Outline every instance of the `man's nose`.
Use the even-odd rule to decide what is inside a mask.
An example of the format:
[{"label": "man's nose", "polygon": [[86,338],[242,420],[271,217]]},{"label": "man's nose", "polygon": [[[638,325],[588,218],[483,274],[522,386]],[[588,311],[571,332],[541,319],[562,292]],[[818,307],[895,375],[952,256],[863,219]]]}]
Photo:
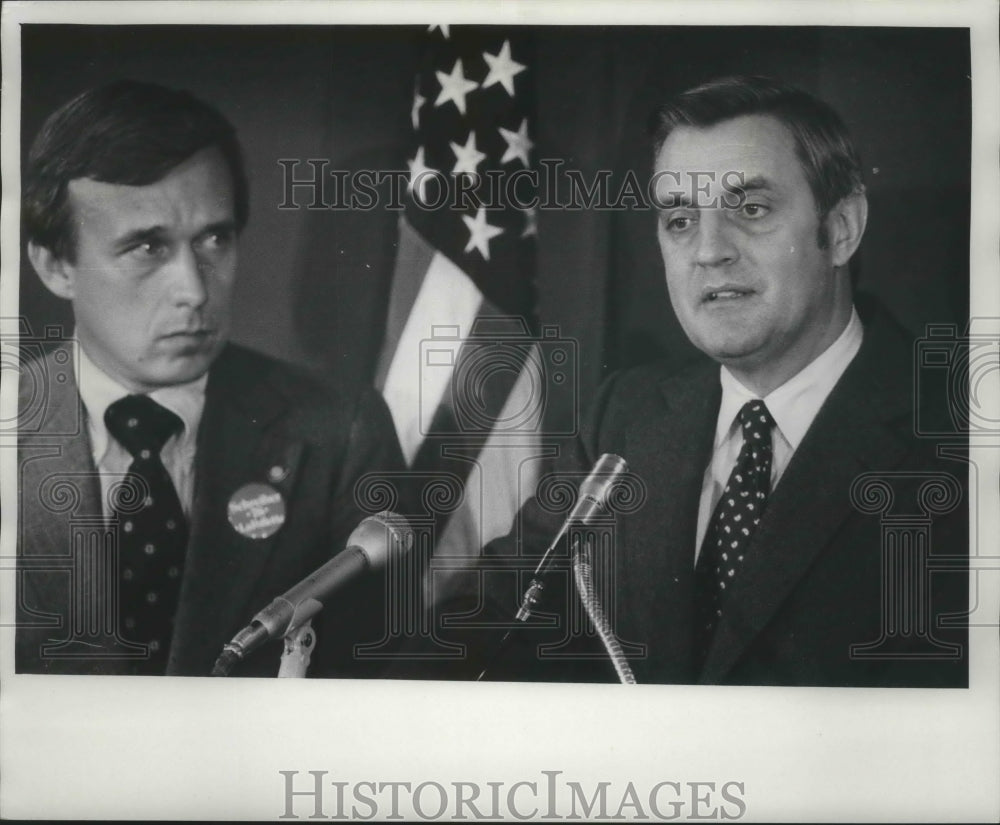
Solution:
[{"label": "man's nose", "polygon": [[207,299],[206,279],[210,270],[210,266],[200,259],[189,245],[181,244],[171,264],[173,296],[176,303],[197,308],[204,304]]},{"label": "man's nose", "polygon": [[716,207],[711,207],[702,210],[699,216],[697,243],[695,258],[697,264],[704,267],[715,267],[730,264],[737,260],[739,253],[732,237],[733,229],[724,210]]}]

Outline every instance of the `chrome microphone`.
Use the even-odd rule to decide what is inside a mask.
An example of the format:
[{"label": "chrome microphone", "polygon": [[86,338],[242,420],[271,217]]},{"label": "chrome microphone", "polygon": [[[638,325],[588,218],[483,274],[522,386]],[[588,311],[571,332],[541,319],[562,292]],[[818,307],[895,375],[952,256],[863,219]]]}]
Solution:
[{"label": "chrome microphone", "polygon": [[388,511],[383,511],[362,521],[349,537],[346,548],[255,615],[250,624],[238,633],[224,648],[212,670],[212,676],[226,676],[234,665],[270,639],[282,638],[293,632],[322,610],[325,603],[332,595],[366,573],[381,570],[386,566],[391,547],[397,547],[401,553],[408,552],[413,543],[413,533],[404,517]]},{"label": "chrome microphone", "polygon": [[518,621],[527,621],[544,588],[542,577],[546,572],[556,548],[571,526],[585,526],[591,523],[595,516],[606,508],[607,496],[612,488],[628,470],[627,462],[621,457],[614,454],[606,453],[601,455],[591,471],[580,485],[576,503],[542,557],[534,572],[532,580],[523,597],[522,603],[515,617]]}]

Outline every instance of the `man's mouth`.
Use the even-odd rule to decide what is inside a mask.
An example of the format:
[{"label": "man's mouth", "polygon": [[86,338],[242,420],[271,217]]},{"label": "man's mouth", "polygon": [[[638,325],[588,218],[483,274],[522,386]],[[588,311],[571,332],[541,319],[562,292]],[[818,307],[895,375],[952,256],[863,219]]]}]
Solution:
[{"label": "man's mouth", "polygon": [[162,337],[168,338],[173,337],[201,337],[213,335],[215,330],[205,327],[198,327],[194,328],[183,328],[164,333]]},{"label": "man's mouth", "polygon": [[749,295],[753,294],[753,290],[746,288],[726,285],[718,288],[709,288],[702,293],[702,301],[707,303],[733,300],[743,298]]},{"label": "man's mouth", "polygon": [[189,330],[178,330],[169,332],[162,335],[161,339],[166,341],[183,342],[206,341],[214,336],[215,331],[207,328],[197,328]]}]

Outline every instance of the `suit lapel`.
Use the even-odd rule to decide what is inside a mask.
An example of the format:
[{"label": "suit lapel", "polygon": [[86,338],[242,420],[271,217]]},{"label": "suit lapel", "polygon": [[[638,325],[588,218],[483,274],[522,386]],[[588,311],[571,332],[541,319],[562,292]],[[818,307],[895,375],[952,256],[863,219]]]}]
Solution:
[{"label": "suit lapel", "polygon": [[285,398],[259,375],[252,374],[227,350],[213,366],[206,389],[206,403],[198,439],[195,491],[190,538],[167,673],[206,671],[234,630],[248,623],[254,611],[264,606],[248,604],[268,562],[285,534],[284,526],[268,538],[255,539],[240,535],[228,521],[228,503],[239,489],[249,483],[264,483],[279,491],[288,503],[304,445],[275,437],[268,428],[286,409]]},{"label": "suit lapel", "polygon": [[19,395],[19,483],[20,487],[19,544],[25,549],[24,554],[60,555],[70,558],[70,522],[73,517],[100,517],[102,513],[100,487],[92,454],[85,411],[78,392],[72,365],[73,349],[67,344],[49,353],[30,374],[41,380],[30,385],[22,376]]},{"label": "suit lapel", "polygon": [[905,355],[877,324],[866,330],[862,349],[824,404],[770,498],[748,553],[745,565],[731,590],[700,677],[701,683],[721,682],[821,553],[825,552],[841,524],[854,512],[849,493],[854,478],[869,469],[891,469],[903,459],[907,448],[887,422],[907,413],[906,361],[887,354]]},{"label": "suit lapel", "polygon": [[[23,570],[19,607],[30,615],[19,614],[20,632],[34,627],[51,629],[34,640],[38,643],[70,636],[71,612],[88,610],[105,595],[100,566],[76,558],[74,554],[102,544],[105,529],[100,484],[93,458],[84,407],[80,399],[73,370],[73,348],[63,344],[22,375],[19,391],[18,512],[18,545],[19,565]],[[38,656],[38,649],[31,648],[30,657]]]},{"label": "suit lapel", "polygon": [[632,467],[647,485],[648,501],[634,519],[633,533],[624,542],[632,554],[623,568],[626,599],[625,610],[636,627],[627,631],[648,645],[647,659],[634,662],[637,680],[664,683],[692,681],[693,571],[698,505],[704,471],[711,448],[720,396],[717,366],[699,371],[693,380],[666,380],[660,383],[660,406],[637,415],[629,427],[626,456],[631,456]]}]

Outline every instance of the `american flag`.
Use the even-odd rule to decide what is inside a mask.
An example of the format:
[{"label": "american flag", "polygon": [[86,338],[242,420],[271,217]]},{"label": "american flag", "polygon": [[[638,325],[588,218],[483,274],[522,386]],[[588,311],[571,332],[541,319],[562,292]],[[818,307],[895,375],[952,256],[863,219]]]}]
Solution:
[{"label": "american flag", "polygon": [[536,485],[546,376],[538,351],[535,276],[537,210],[529,205],[537,187],[528,174],[533,162],[533,71],[528,33],[493,28],[429,26],[425,57],[414,86],[411,116],[413,131],[405,212],[401,220],[386,332],[376,379],[390,407],[406,460],[416,473],[452,473],[465,483],[464,503],[437,526],[437,555],[474,555],[489,539],[507,532],[519,507]]}]

